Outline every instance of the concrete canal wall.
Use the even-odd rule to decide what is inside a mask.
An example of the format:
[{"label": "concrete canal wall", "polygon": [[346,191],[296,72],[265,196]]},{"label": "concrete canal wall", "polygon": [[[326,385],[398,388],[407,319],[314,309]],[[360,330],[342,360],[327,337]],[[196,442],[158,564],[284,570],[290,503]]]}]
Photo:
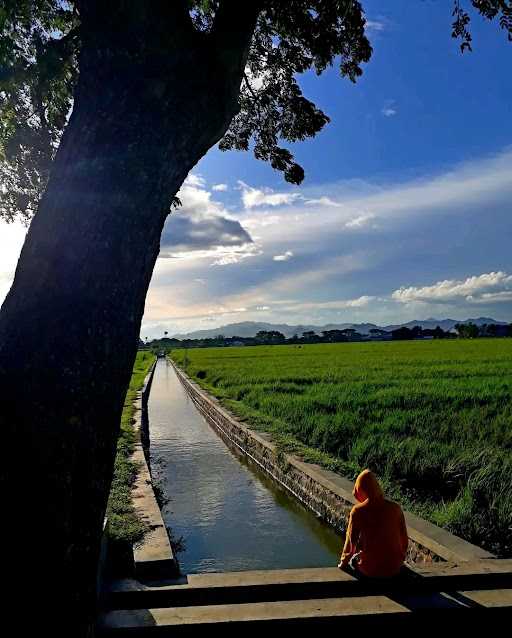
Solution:
[{"label": "concrete canal wall", "polygon": [[132,460],[138,464],[138,473],[132,491],[133,504],[138,514],[148,526],[149,530],[141,542],[134,547],[134,554],[135,574],[138,580],[145,581],[150,581],[162,578],[171,578],[179,574],[179,566],[174,554],[155,494],[148,460],[149,456],[149,440],[147,404],[156,364],[155,362],[146,377],[142,388],[137,394],[134,417],[134,429],[136,433],[136,441]]},{"label": "concrete canal wall", "polygon": [[[222,437],[228,445],[237,450],[262,468],[266,473],[324,520],[342,531],[349,511],[355,501],[352,492],[353,483],[337,474],[317,465],[304,462],[295,456],[284,453],[277,448],[268,434],[251,430],[239,420],[221,406],[218,400],[207,393],[172,362],[171,362],[184,388],[198,409],[208,422]],[[406,511],[406,518],[410,542],[408,560],[418,563],[427,563],[440,560],[456,563],[494,558],[492,554]]]}]

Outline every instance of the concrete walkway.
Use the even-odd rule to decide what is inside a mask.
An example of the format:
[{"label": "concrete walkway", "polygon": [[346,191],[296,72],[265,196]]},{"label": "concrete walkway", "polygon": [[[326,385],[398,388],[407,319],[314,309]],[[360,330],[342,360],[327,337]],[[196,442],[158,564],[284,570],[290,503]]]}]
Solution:
[{"label": "concrete walkway", "polygon": [[509,615],[512,610],[512,560],[490,559],[457,565],[444,563],[410,571],[402,578],[380,583],[359,580],[335,568],[246,572],[194,575],[165,583],[159,582],[148,585],[128,580],[112,583],[105,601],[105,610],[100,619],[99,631],[102,636],[131,636],[176,635],[199,630],[217,628],[223,632],[252,627],[299,627],[312,625],[340,627],[391,626],[433,626],[453,620],[459,628],[488,624],[493,617]]}]

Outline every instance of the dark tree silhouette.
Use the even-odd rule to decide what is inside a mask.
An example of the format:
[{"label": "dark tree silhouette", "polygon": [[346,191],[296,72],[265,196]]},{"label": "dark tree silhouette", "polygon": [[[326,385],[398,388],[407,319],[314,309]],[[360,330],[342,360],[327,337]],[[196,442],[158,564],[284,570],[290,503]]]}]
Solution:
[{"label": "dark tree silhouette", "polygon": [[457,332],[459,337],[464,338],[477,338],[480,333],[478,326],[472,322],[461,324],[456,324],[454,327]]},{"label": "dark tree silhouette", "polygon": [[[6,454],[2,462],[1,489],[5,510],[17,528],[4,523],[4,580],[31,576],[45,582],[30,606],[39,605],[32,615],[42,632],[78,637],[91,633],[96,566],[122,405],[136,351],[145,296],[158,252],[161,229],[170,210],[180,202],[175,196],[190,169],[218,141],[222,149],[253,149],[255,157],[270,162],[289,182],[300,183],[304,172],[280,141],[297,141],[316,135],[329,118],[301,93],[296,76],[311,69],[319,74],[336,61],[343,76],[354,82],[372,51],[364,33],[365,19],[361,3],[355,0],[132,0],[3,0],[0,4],[0,214],[7,219],[34,216],[22,251],[13,284],[0,313],[0,381],[2,388],[0,422]],[[472,5],[488,18],[499,17],[510,31],[508,3],[473,0]],[[468,40],[466,17],[454,34]]]},{"label": "dark tree silhouette", "polygon": [[254,340],[258,343],[268,345],[274,345],[281,344],[285,343],[286,339],[285,335],[278,331],[273,330],[269,331],[259,331],[256,335]]}]

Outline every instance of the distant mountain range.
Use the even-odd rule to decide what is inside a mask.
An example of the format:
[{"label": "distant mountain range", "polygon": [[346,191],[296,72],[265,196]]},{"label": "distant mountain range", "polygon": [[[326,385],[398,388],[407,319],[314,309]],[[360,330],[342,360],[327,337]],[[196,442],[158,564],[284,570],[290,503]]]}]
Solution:
[{"label": "distant mountain range", "polygon": [[438,325],[445,331],[452,330],[457,323],[465,324],[471,322],[479,326],[485,324],[507,325],[508,322],[498,321],[494,319],[485,317],[462,320],[429,318],[425,320],[414,320],[406,323],[381,326],[371,323],[352,323],[328,324],[320,326],[314,325],[292,325],[250,321],[228,324],[217,328],[200,330],[184,334],[176,334],[172,337],[179,339],[193,339],[212,338],[221,334],[226,337],[253,337],[260,331],[277,330],[289,338],[296,334],[300,336],[304,331],[313,331],[319,334],[326,330],[340,330],[351,328],[362,334],[369,334],[370,330],[376,328],[390,331],[402,327],[412,328],[418,326],[424,329],[435,329]]}]

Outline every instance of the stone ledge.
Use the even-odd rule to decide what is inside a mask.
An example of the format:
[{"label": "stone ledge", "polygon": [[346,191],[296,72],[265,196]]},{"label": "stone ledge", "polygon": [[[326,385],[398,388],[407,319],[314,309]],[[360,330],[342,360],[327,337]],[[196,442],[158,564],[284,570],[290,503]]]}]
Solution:
[{"label": "stone ledge", "polygon": [[[220,405],[219,401],[204,390],[171,361],[180,381],[195,404],[211,426],[215,428],[227,442],[234,446],[256,463],[267,473],[319,516],[337,528],[341,528],[340,521],[345,520],[349,510],[355,502],[352,492],[352,482],[333,472],[325,469],[315,464],[307,463],[293,455],[279,453],[269,434],[254,431],[250,429]],[[409,535],[412,545],[407,558],[416,562],[431,562],[439,559],[456,563],[486,559],[495,559],[494,555],[409,512],[405,512]]]}]

